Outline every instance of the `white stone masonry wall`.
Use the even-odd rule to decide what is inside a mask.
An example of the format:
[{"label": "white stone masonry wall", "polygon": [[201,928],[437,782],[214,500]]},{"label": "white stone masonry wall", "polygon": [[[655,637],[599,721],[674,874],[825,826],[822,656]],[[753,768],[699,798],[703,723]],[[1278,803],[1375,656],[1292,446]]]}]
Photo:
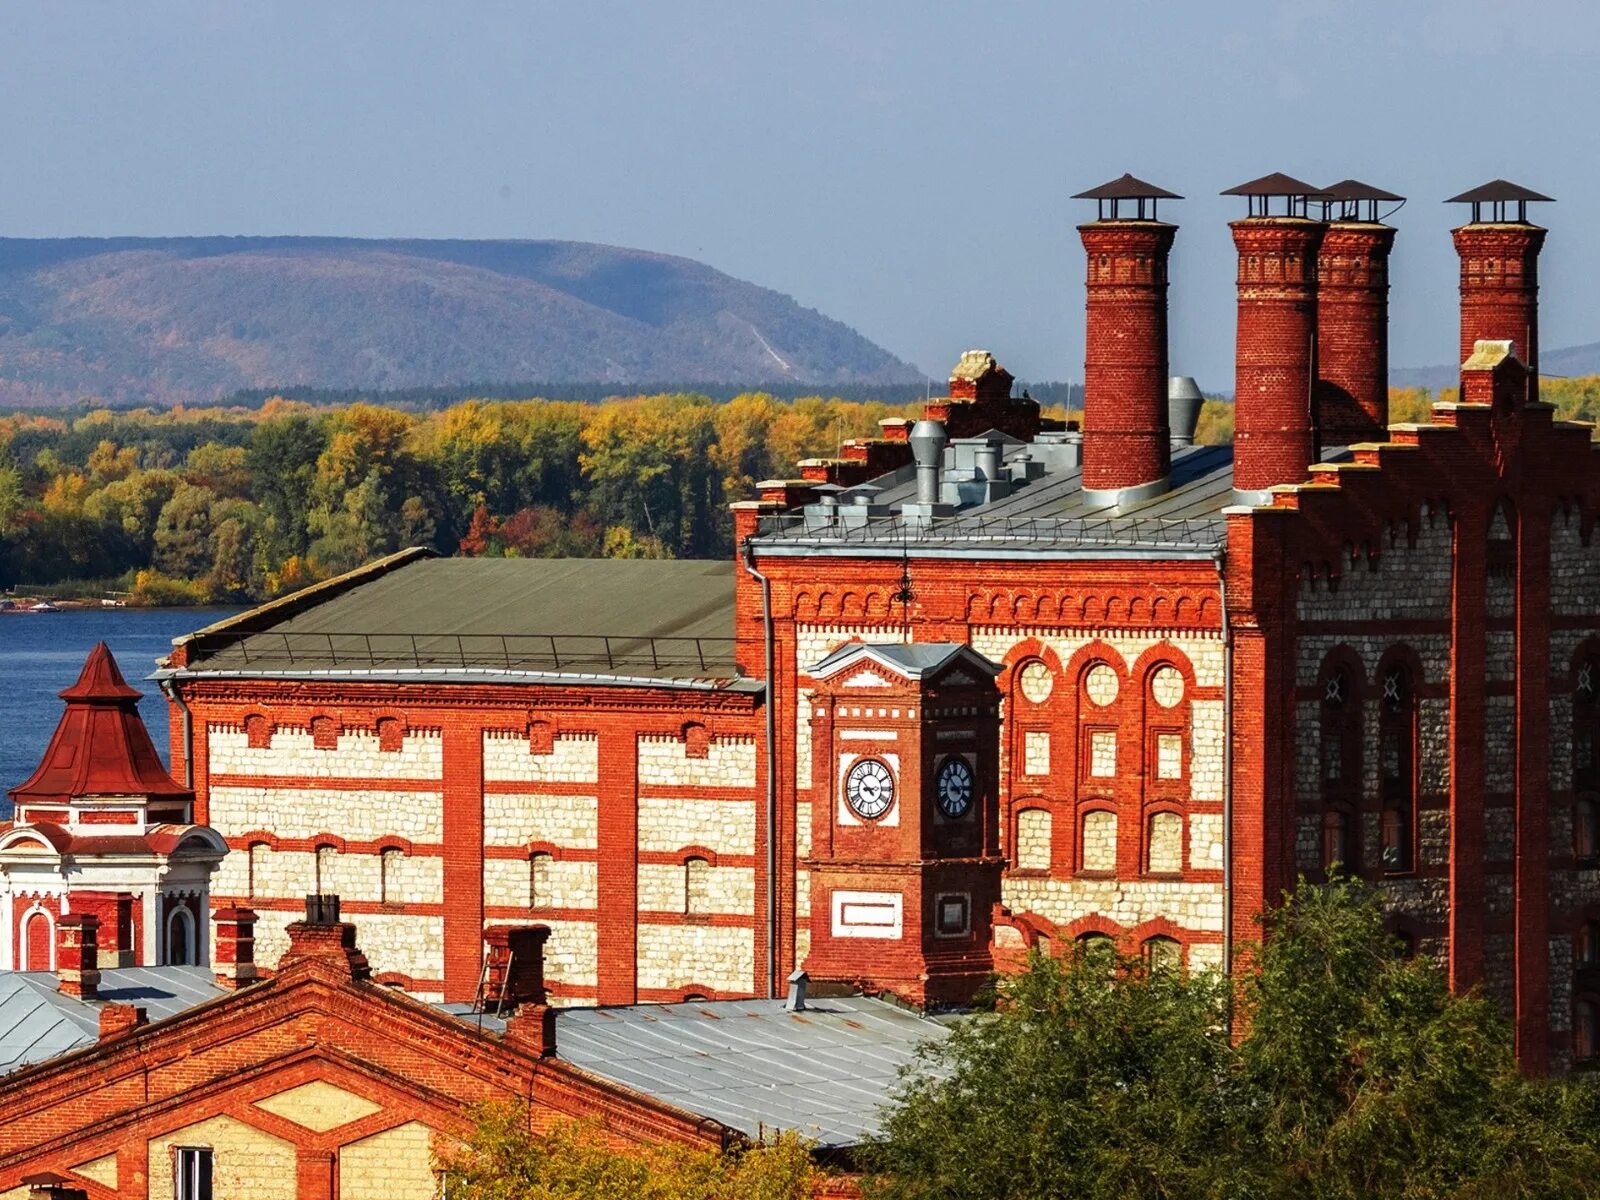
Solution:
[{"label": "white stone masonry wall", "polygon": [[1062,880],[1029,876],[1009,876],[1002,885],[1002,901],[1015,912],[1033,912],[1060,926],[1097,913],[1128,928],[1162,916],[1186,929],[1198,932],[1222,932],[1223,896],[1220,883],[1193,883],[1174,881]]},{"label": "white stone masonry wall", "polygon": [[598,779],[598,739],[592,734],[563,735],[555,737],[552,752],[548,754],[532,754],[528,735],[520,732],[486,731],[483,744],[484,778],[490,782],[573,783],[595,783]]},{"label": "white stone masonry wall", "polygon": [[756,806],[754,802],[698,799],[641,797],[637,805],[638,849],[674,852],[689,846],[703,846],[719,854],[751,855],[755,853]]},{"label": "white stone masonry wall", "polygon": [[568,848],[591,849],[597,847],[598,801],[596,796],[532,794],[488,793],[484,796],[484,842],[489,846],[524,846],[537,841]]},{"label": "white stone masonry wall", "polygon": [[[755,873],[752,867],[709,867],[704,873],[702,902],[696,909],[704,913],[749,915],[755,912]],[[672,912],[681,913],[685,911],[686,887],[686,867],[682,864],[641,863],[637,869],[637,906],[640,911]]]},{"label": "white stone masonry wall", "polygon": [[750,738],[713,738],[705,758],[689,757],[685,743],[677,737],[645,737],[639,739],[637,753],[638,780],[641,787],[658,786],[753,788],[756,784],[756,743]]},{"label": "white stone masonry wall", "polygon": [[428,780],[442,779],[443,768],[442,735],[438,730],[413,730],[406,733],[399,751],[382,751],[375,731],[345,729],[339,733],[335,750],[316,749],[309,729],[284,727],[274,730],[269,747],[251,748],[246,731],[236,726],[212,723],[208,728],[209,771],[214,775],[238,775],[256,777],[294,776],[312,778],[340,778]]},{"label": "white stone masonry wall", "polygon": [[1415,546],[1411,545],[1405,528],[1392,528],[1373,567],[1364,559],[1354,564],[1344,562],[1336,591],[1324,579],[1303,583],[1297,602],[1297,616],[1304,621],[1348,620],[1354,617],[1366,620],[1429,618],[1450,612],[1453,560],[1452,533],[1447,516],[1443,512],[1423,514]]},{"label": "white stone masonry wall", "polygon": [[[1593,540],[1586,546],[1582,539],[1581,520],[1576,510],[1557,515],[1551,525],[1551,608],[1556,615],[1589,615],[1600,611],[1600,541]],[[1564,664],[1565,659],[1555,660]]]},{"label": "white stone masonry wall", "polygon": [[[553,858],[543,865],[543,883],[548,893],[538,896],[538,906],[565,909],[595,909],[598,903],[598,866],[592,861],[557,860]],[[530,895],[530,862],[526,859],[509,859],[491,858],[484,862],[485,905],[526,908]]]},{"label": "white stone masonry wall", "polygon": [[442,794],[428,791],[330,790],[275,787],[267,783],[254,787],[211,787],[210,792],[210,825],[228,837],[265,829],[281,838],[306,838],[325,831],[351,841],[373,841],[385,836],[399,836],[415,843],[436,844],[443,840]]},{"label": "white stone masonry wall", "polygon": [[752,990],[755,955],[754,934],[751,929],[704,925],[645,925],[639,925],[637,938],[638,983],[641,988],[673,989],[698,985],[719,991],[748,992]]}]

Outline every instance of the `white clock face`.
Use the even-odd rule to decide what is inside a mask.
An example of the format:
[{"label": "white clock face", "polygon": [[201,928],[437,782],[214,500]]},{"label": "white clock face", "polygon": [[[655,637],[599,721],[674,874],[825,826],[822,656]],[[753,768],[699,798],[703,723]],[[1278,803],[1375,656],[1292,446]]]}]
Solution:
[{"label": "white clock face", "polygon": [[846,778],[846,798],[851,809],[863,819],[875,819],[887,812],[893,800],[894,783],[892,774],[884,763],[875,759],[862,759],[852,766]]},{"label": "white clock face", "polygon": [[936,800],[941,811],[947,818],[956,819],[962,817],[970,810],[974,789],[974,774],[968,763],[960,757],[946,758],[938,771],[936,783]]}]

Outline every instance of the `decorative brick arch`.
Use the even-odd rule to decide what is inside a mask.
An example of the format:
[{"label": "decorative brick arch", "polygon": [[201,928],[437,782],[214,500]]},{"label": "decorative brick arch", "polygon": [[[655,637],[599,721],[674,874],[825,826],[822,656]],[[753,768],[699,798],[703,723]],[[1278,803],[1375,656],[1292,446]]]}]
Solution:
[{"label": "decorative brick arch", "polygon": [[276,728],[272,721],[262,713],[254,712],[245,716],[242,723],[248,746],[255,749],[269,749]]},{"label": "decorative brick arch", "polygon": [[36,900],[22,915],[19,924],[21,938],[18,948],[17,958],[19,969],[31,971],[53,971],[55,967],[55,919],[53,914]]},{"label": "decorative brick arch", "polygon": [[320,750],[336,750],[341,729],[341,723],[339,719],[327,713],[318,713],[310,718],[309,726],[314,748]]}]

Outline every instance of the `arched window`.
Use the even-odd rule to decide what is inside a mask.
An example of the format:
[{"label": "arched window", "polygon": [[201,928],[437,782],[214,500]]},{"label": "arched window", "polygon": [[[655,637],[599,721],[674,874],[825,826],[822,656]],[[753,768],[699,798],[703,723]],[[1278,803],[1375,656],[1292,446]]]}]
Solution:
[{"label": "arched window", "polygon": [[399,872],[401,868],[402,850],[390,847],[380,852],[380,903],[394,903],[400,901]]},{"label": "arched window", "polygon": [[1381,817],[1381,861],[1385,871],[1398,872],[1411,870],[1417,766],[1418,721],[1414,681],[1407,666],[1401,662],[1384,667],[1381,677],[1382,691],[1379,718],[1380,737],[1379,741]]},{"label": "arched window", "polygon": [[1600,855],[1600,807],[1592,796],[1582,796],[1574,803],[1573,844],[1574,853],[1581,866],[1590,866]]},{"label": "arched window", "polygon": [[1183,958],[1182,945],[1175,939],[1162,935],[1155,935],[1146,940],[1143,945],[1145,959],[1152,972],[1177,969],[1181,967]]},{"label": "arched window", "polygon": [[1323,813],[1321,836],[1322,847],[1321,852],[1323,872],[1332,872],[1336,866],[1349,871],[1357,865],[1352,862],[1354,847],[1351,831],[1351,818],[1349,813],[1340,809],[1328,809]]},{"label": "arched window", "polygon": [[1015,870],[1049,871],[1051,864],[1052,813],[1044,808],[1028,808],[1017,814]]},{"label": "arched window", "polygon": [[1586,921],[1577,930],[1574,940],[1574,967],[1580,970],[1594,968],[1600,965],[1600,921]]},{"label": "arched window", "polygon": [[1089,873],[1113,873],[1116,868],[1116,813],[1104,810],[1094,810],[1083,815],[1082,823],[1080,858],[1080,870]]},{"label": "arched window", "polygon": [[314,874],[313,883],[313,893],[320,895],[331,889],[333,885],[333,872],[335,849],[332,845],[324,844],[316,847],[313,865]]},{"label": "arched window", "polygon": [[1578,999],[1574,1006],[1573,1035],[1573,1054],[1576,1061],[1583,1064],[1593,1064],[1600,1053],[1600,1013],[1592,999]]},{"label": "arched window", "polygon": [[706,915],[710,910],[710,863],[703,857],[688,857],[684,864],[684,911],[686,915]]},{"label": "arched window", "polygon": [[51,971],[54,967],[53,925],[48,915],[39,909],[27,917],[23,924],[23,953],[20,957],[24,964],[23,969],[30,971]]},{"label": "arched window", "polygon": [[1600,791],[1600,736],[1596,735],[1600,722],[1600,658],[1588,656],[1579,663],[1574,688],[1572,745],[1574,789],[1578,791]]},{"label": "arched window", "polygon": [[1346,665],[1336,663],[1326,668],[1322,676],[1320,763],[1320,775],[1323,799],[1346,801],[1359,792],[1361,770],[1361,705],[1355,679]]},{"label": "arched window", "polygon": [[166,965],[173,966],[193,965],[195,961],[194,934],[194,920],[187,907],[178,907],[169,912],[167,926],[167,946]]},{"label": "arched window", "polygon": [[1116,945],[1114,939],[1104,932],[1092,931],[1079,935],[1076,941],[1081,953],[1084,963],[1109,967],[1114,964],[1116,957]]},{"label": "arched window", "polygon": [[551,872],[552,856],[546,852],[534,852],[529,856],[528,907],[534,909],[551,906],[552,901],[552,891]]},{"label": "arched window", "polygon": [[1147,857],[1147,871],[1152,874],[1179,874],[1182,869],[1183,817],[1177,813],[1164,811],[1151,814],[1148,826]]},{"label": "arched window", "polygon": [[257,890],[265,878],[263,870],[268,849],[267,844],[260,842],[254,842],[249,845],[247,853],[247,896],[253,898],[257,895]]}]

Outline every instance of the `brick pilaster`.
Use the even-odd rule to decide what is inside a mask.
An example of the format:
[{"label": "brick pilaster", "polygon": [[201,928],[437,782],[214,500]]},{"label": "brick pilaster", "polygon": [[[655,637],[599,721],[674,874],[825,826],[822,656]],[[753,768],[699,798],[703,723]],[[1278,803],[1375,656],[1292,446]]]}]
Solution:
[{"label": "brick pilaster", "polygon": [[484,828],[483,797],[483,733],[478,721],[453,713],[443,730],[443,883],[444,993],[446,1001],[470,1001],[475,997],[482,966],[484,918],[483,846]]},{"label": "brick pilaster", "polygon": [[599,734],[598,888],[597,961],[598,1004],[631,1004],[637,1001],[638,730],[629,724],[621,727],[607,726]]}]

